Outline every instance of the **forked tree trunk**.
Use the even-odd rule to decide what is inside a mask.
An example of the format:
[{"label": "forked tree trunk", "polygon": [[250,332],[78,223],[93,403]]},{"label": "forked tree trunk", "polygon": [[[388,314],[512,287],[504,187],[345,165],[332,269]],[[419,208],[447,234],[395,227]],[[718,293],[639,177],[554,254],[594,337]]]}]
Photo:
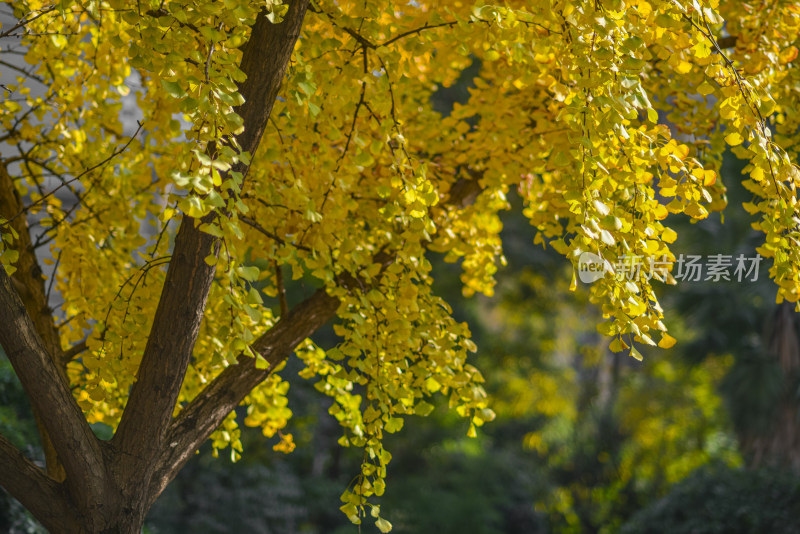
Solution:
[{"label": "forked tree trunk", "polygon": [[[73,397],[64,370],[66,362],[45,296],[37,262],[29,244],[27,224],[11,179],[5,172],[0,179],[0,216],[12,220],[21,237],[19,269],[12,280],[0,266],[0,341],[40,421],[44,443],[50,443],[47,473],[25,457],[10,441],[0,435],[0,484],[54,534],[140,534],[146,513],[165,487],[220,423],[296,346],[333,317],[339,302],[321,290],[283,316],[280,321],[251,346],[271,364],[268,369],[256,369],[252,358],[243,357],[218,376],[175,418],[171,417],[195,343],[215,269],[204,262],[209,250],[219,250],[218,239],[199,231],[190,217],[183,217],[147,345],[117,432],[110,442],[97,440]],[[283,22],[273,25],[262,11],[243,50],[241,69],[248,77],[238,88],[246,102],[236,109],[243,120],[244,130],[236,139],[244,151],[254,154],[268,120],[304,19],[309,0],[291,0]],[[239,163],[233,170],[247,176],[248,165]]]}]

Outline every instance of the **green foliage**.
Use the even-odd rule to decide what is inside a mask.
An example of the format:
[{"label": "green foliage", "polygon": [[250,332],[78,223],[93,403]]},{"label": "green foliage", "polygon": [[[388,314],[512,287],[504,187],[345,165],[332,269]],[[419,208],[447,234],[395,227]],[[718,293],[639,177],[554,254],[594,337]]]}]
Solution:
[{"label": "green foliage", "polygon": [[652,504],[637,514],[621,529],[620,534],[789,534],[797,532],[798,518],[800,514],[800,477],[786,472],[764,469],[756,471],[737,470],[718,466],[702,469],[677,485],[668,495]]},{"label": "green foliage", "polygon": [[733,422],[737,429],[744,431],[748,430],[757,432],[769,429],[777,410],[778,403],[785,390],[784,375],[777,361],[757,354],[741,357],[725,378],[721,390],[729,404]]},{"label": "green foliage", "polygon": [[[1,347],[0,348],[0,433],[25,452],[37,459],[41,460],[41,452],[38,445],[38,435],[30,406],[21,385],[17,379]],[[0,488],[0,532],[11,534],[41,534],[43,530],[21,505]]]},{"label": "green foliage", "polygon": [[[545,514],[549,528],[556,532],[615,532],[626,518],[654,499],[664,494],[670,486],[712,459],[733,464],[740,462],[721,399],[715,391],[732,360],[723,356],[697,361],[686,357],[681,345],[666,351],[638,347],[646,357],[640,364],[623,353],[612,354],[593,327],[599,317],[587,303],[586,285],[579,284],[574,292],[566,291],[570,275],[551,252],[532,247],[524,241],[524,221],[516,218],[513,210],[503,220],[503,240],[507,245],[508,267],[499,271],[496,298],[454,302],[470,325],[479,347],[478,361],[485,374],[492,405],[499,417],[484,431],[495,436],[516,427],[526,452],[536,458],[535,466],[549,491],[530,495],[540,513]],[[674,330],[689,347],[697,333],[687,325],[689,319],[674,313],[670,318]],[[439,289],[449,295],[446,282]],[[518,201],[510,195],[512,207]]]},{"label": "green foliage", "polygon": [[[282,534],[298,532],[308,514],[307,496],[297,475],[290,470],[285,461],[274,461],[268,466],[255,463],[231,463],[214,460],[206,450],[200,461],[190,464],[175,483],[164,494],[148,518],[148,523],[153,532],[162,534],[187,532],[209,534],[227,534],[233,532],[257,532],[267,534]],[[331,499],[329,507],[336,502]]]},{"label": "green foliage", "polygon": [[0,433],[21,449],[30,452],[38,441],[38,436],[30,405],[20,384],[9,362],[0,348]]}]

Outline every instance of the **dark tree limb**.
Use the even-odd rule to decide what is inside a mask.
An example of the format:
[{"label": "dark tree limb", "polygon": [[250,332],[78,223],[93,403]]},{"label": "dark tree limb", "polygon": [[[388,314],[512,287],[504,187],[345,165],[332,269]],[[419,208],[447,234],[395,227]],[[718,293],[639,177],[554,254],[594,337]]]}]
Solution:
[{"label": "dark tree limb", "polygon": [[67,501],[61,485],[47,475],[37,466],[27,458],[4,437],[0,434],[0,484],[44,525],[49,531],[66,526],[76,533],[81,530],[73,509],[66,505]]},{"label": "dark tree limb", "polygon": [[209,436],[249,393],[254,388],[269,376],[275,367],[287,358],[300,343],[333,318],[339,305],[339,300],[320,289],[313,295],[295,307],[250,347],[265,358],[269,365],[267,369],[256,369],[254,358],[240,356],[238,363],[227,368],[184,408],[171,425],[151,484],[149,496],[153,502],[166,486]]},{"label": "dark tree limb", "polygon": [[[28,223],[25,215],[19,216],[25,210],[22,201],[4,163],[0,162],[0,218],[4,218],[19,236],[14,245],[19,252],[19,257],[12,280],[27,312],[44,344],[46,351],[57,365],[57,369],[64,383],[68,382],[64,366],[62,364],[60,338],[49,304],[41,268],[36,257],[31,241]],[[35,414],[45,456],[47,472],[52,477],[58,480],[63,480],[65,473],[59,461],[53,445],[39,414]]]},{"label": "dark tree limb", "polygon": [[[155,500],[210,435],[256,386],[266,379],[280,363],[287,359],[298,345],[334,317],[340,304],[338,299],[327,294],[325,289],[321,289],[287,313],[282,310],[281,318],[274,326],[251,345],[251,349],[265,358],[269,365],[265,370],[256,368],[254,359],[241,355],[236,364],[227,368],[184,408],[170,426],[149,490],[150,504]],[[479,184],[479,176],[475,175],[472,180],[461,181],[450,191],[441,206],[451,206],[459,209],[471,204],[482,189]],[[349,288],[365,286],[362,282],[346,275],[338,280],[340,286]],[[382,251],[375,255],[374,261],[381,264],[384,268],[395,260],[390,253]]]},{"label": "dark tree limb", "polygon": [[296,42],[299,37],[309,0],[294,0],[289,2],[289,9],[281,23],[275,25],[269,21],[265,12],[260,13],[253,27],[250,39],[244,47],[240,68],[248,77],[240,86],[239,91],[246,101],[235,110],[243,119],[244,131],[237,136],[237,141],[244,151],[254,154],[266,128],[287,67]]},{"label": "dark tree limb", "polygon": [[85,419],[60,371],[48,353],[35,327],[4,268],[0,267],[0,342],[37,414],[50,437],[67,476],[67,483],[74,498],[82,500],[75,503],[84,509],[90,509],[100,503],[104,490],[105,471],[99,443]]},{"label": "dark tree limb", "polygon": [[46,347],[56,362],[61,353],[60,338],[48,302],[41,268],[38,263],[31,242],[27,219],[19,215],[24,209],[22,201],[4,164],[0,161],[0,218],[5,218],[18,235],[18,239],[13,246],[19,251],[19,260],[15,266],[17,270],[12,277],[14,284],[27,311]]},{"label": "dark tree limb", "polygon": [[736,36],[728,36],[717,39],[717,43],[721,49],[732,48],[736,46],[737,38]]},{"label": "dark tree limb", "polygon": [[[152,462],[162,451],[165,436],[195,344],[215,270],[203,260],[210,254],[218,255],[220,240],[200,231],[195,220],[185,216],[179,230],[161,296],[139,370],[119,426],[111,444],[115,452],[114,476],[119,482],[136,478],[147,488],[154,468]],[[254,154],[267,123],[302,25],[309,0],[296,0],[291,3],[283,21],[273,25],[263,12],[258,16],[244,50],[240,67],[247,77],[239,89],[246,102],[235,110],[243,118],[244,130],[236,139],[243,150]],[[249,166],[239,162],[233,169],[246,176]]]},{"label": "dark tree limb", "polygon": [[61,364],[65,365],[74,359],[84,351],[88,350],[87,342],[88,341],[84,340],[72,346],[72,347],[62,353]]},{"label": "dark tree limb", "polygon": [[[288,358],[296,347],[334,317],[340,305],[339,299],[328,294],[325,289],[320,289],[291,310],[288,314],[283,314],[278,322],[251,345],[251,349],[262,356],[268,363],[267,369],[257,369],[253,358],[241,355],[236,364],[227,368],[181,411],[170,427],[163,451],[157,463],[156,473],[151,483],[149,496],[152,503],[208,437],[254,388],[268,377],[278,365]],[[338,285],[345,288],[364,287],[363,282],[349,275],[343,275],[338,280]],[[394,262],[394,256],[382,251],[375,255],[374,262],[386,267]]]},{"label": "dark tree limb", "polygon": [[160,449],[163,432],[171,418],[200,326],[208,295],[214,276],[214,268],[203,261],[209,255],[218,253],[220,240],[199,230],[193,219],[186,217],[179,229],[159,303],[140,367],[127,404],[112,443],[119,456],[121,472],[116,475],[126,479],[135,472],[146,473],[148,469],[146,464]]}]

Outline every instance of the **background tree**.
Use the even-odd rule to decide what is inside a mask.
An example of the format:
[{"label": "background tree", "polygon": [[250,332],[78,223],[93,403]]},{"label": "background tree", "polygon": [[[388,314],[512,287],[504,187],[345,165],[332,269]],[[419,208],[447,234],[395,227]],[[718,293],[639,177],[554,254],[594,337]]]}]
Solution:
[{"label": "background tree", "polygon": [[[402,429],[405,415],[431,413],[430,395],[443,393],[457,413],[469,419],[469,435],[495,414],[488,408],[480,374],[465,358],[474,347],[467,328],[433,290],[429,251],[461,263],[463,292],[492,294],[497,261],[502,262],[499,211],[509,208],[506,192],[518,187],[538,243],[547,243],[575,263],[584,251],[601,257],[605,275],[590,287],[604,320],[598,331],[612,338],[610,349],[641,357],[634,344],[672,346],[652,281],[675,281],[655,262],[671,259],[676,232],[662,223],[671,211],[700,219],[724,205],[724,189],[717,172],[725,142],[748,161],[746,185],[755,198],[744,207],[756,215],[780,299],[797,301],[800,263],[796,206],[797,169],[791,161],[795,141],[793,69],[785,68],[796,56],[797,15],[793,5],[777,5],[763,16],[742,3],[620,2],[547,2],[500,5],[271,2],[109,2],[13,3],[13,21],[0,35],[19,44],[8,51],[32,66],[6,61],[19,78],[3,86],[4,157],[0,169],[3,263],[0,273],[0,342],[33,406],[48,466],[45,473],[5,438],[0,439],[0,483],[53,532],[139,532],[148,508],[205,440],[236,455],[242,449],[235,407],[246,404],[244,422],[280,439],[277,449],[291,450],[284,361],[294,353],[305,367],[298,373],[334,400],[329,411],[345,430],[339,444],[363,449],[359,472],[342,496],[344,514],[357,523],[370,514],[383,532],[391,528],[370,497],[383,495],[389,454],[383,437]],[[445,118],[431,107],[430,96],[437,86],[451,84],[474,57],[481,65],[469,101]],[[333,319],[337,345],[320,347],[308,338]],[[621,277],[621,260],[634,254],[645,262],[635,278]],[[127,104],[138,117],[138,128],[126,132],[119,120]],[[43,279],[36,252],[46,245],[54,264]],[[101,421],[114,433],[100,440],[89,425]],[[62,301],[56,314],[50,309],[54,291]],[[65,205],[55,191],[69,192],[73,203]],[[664,111],[675,132],[662,123],[656,108]],[[314,278],[315,288],[287,281]],[[277,300],[274,311],[261,294]]]}]

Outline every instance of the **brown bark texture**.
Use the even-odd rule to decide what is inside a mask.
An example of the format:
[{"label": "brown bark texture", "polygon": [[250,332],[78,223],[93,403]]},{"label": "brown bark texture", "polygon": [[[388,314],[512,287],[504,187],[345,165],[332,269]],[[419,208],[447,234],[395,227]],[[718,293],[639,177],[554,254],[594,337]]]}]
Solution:
[{"label": "brown bark texture", "polygon": [[[101,442],[94,435],[72,395],[64,370],[66,361],[45,292],[41,271],[32,248],[22,202],[6,169],[0,166],[0,217],[11,220],[20,237],[18,270],[10,277],[0,268],[0,342],[34,407],[48,459],[46,471],[29,460],[7,440],[0,435],[0,484],[52,532],[68,534],[92,533],[139,534],[149,507],[199,446],[256,385],[304,339],[333,317],[339,302],[322,291],[298,305],[252,346],[273,365],[269,370],[257,370],[249,357],[230,367],[175,418],[171,417],[192,353],[215,272],[203,259],[219,252],[219,240],[199,230],[197,221],[185,216],[180,227],[144,355],[118,429],[110,442]],[[254,154],[266,126],[305,16],[309,0],[292,0],[282,23],[272,24],[263,12],[257,19],[243,53],[241,68],[247,77],[238,89],[246,100],[237,110],[244,122],[244,131],[236,138],[243,150]],[[249,167],[240,163],[233,169],[246,175]]]}]

